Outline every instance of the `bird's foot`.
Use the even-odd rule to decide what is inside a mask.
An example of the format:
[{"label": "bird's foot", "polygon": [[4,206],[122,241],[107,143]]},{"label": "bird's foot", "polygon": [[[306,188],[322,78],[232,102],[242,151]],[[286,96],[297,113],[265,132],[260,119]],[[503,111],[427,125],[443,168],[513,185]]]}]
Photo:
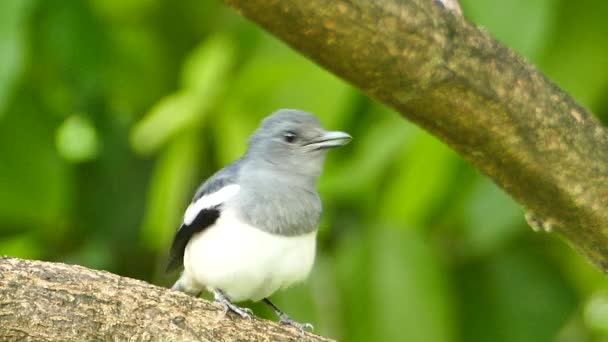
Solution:
[{"label": "bird's foot", "polygon": [[228,313],[230,311],[234,312],[240,316],[244,319],[252,320],[253,311],[251,309],[247,308],[240,307],[228,301],[226,302],[220,302],[224,308],[223,316],[225,317]]},{"label": "bird's foot", "polygon": [[298,329],[301,333],[304,338],[305,329],[313,330],[313,325],[309,323],[300,323],[293,320],[276,306],[267,298],[264,298],[263,301],[266,304],[274,311],[279,318],[279,323],[285,325],[289,325],[294,327]]},{"label": "bird's foot", "polygon": [[214,290],[215,301],[223,306],[224,309],[222,317],[225,317],[228,313],[230,311],[234,312],[240,316],[244,319],[252,319],[253,312],[251,309],[247,308],[240,307],[231,302],[229,298],[225,296],[222,292],[218,290]]},{"label": "bird's foot", "polygon": [[279,317],[279,323],[284,325],[288,325],[292,326],[296,328],[300,331],[303,336],[305,332],[307,330],[308,330],[312,331],[314,328],[312,324],[308,323],[300,323],[296,321],[295,321],[285,314],[283,312]]}]

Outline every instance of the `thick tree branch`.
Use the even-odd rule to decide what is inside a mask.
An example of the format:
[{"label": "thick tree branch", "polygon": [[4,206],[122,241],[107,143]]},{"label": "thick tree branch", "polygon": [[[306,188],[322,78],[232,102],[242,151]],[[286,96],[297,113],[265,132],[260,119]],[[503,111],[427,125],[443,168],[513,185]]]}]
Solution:
[{"label": "thick tree branch", "polygon": [[[302,341],[302,336],[297,330],[264,320],[256,319],[249,321],[238,318],[220,318],[223,311],[220,306],[177,292],[151,285],[144,282],[78,266],[38,261],[30,261],[0,256],[0,340],[17,341],[26,340],[31,341],[140,341]],[[306,341],[330,341],[307,333]]]},{"label": "thick tree branch", "polygon": [[606,272],[608,267],[608,133],[593,116],[552,83],[531,65],[461,17],[433,0],[224,0],[243,14],[318,63],[396,110],[443,140],[477,168],[490,177],[534,215],[534,220],[561,233],[577,248]]}]

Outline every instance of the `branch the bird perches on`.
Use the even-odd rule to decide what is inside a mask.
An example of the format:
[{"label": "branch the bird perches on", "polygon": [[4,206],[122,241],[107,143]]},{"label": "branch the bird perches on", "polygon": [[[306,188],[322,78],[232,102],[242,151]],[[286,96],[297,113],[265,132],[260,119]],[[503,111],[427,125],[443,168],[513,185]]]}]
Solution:
[{"label": "branch the bird perches on", "polygon": [[[219,305],[178,292],[152,285],[138,280],[122,277],[103,271],[93,270],[79,266],[6,257],[0,257],[0,341],[86,341],[97,340],[120,341],[302,341],[300,330],[262,319],[244,320],[236,316],[223,317],[223,308]],[[331,341],[306,332],[306,341]]]}]

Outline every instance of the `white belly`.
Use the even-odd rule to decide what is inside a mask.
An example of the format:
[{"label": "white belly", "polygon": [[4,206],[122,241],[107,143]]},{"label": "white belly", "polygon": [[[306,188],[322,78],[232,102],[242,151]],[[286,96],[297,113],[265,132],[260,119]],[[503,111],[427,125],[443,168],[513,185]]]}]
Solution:
[{"label": "white belly", "polygon": [[233,301],[253,300],[257,301],[270,296],[276,291],[302,281],[308,276],[314,263],[316,240],[316,231],[305,235],[292,237],[274,235],[237,221],[233,213],[225,211],[214,225],[192,237],[185,250],[184,259],[184,276],[188,283],[199,284],[210,289],[220,289]]}]

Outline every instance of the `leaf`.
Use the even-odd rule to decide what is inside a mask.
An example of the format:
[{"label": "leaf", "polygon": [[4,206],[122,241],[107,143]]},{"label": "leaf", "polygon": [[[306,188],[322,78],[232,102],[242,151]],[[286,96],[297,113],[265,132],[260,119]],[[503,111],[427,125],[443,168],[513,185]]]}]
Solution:
[{"label": "leaf", "polygon": [[334,271],[327,276],[332,276],[335,284],[336,294],[332,299],[335,303],[333,309],[337,311],[333,316],[333,323],[334,329],[339,329],[336,333],[331,335],[339,340],[350,341],[371,341],[374,336],[373,326],[376,322],[370,310],[373,302],[371,287],[371,272],[373,265],[370,256],[372,252],[367,232],[360,230],[355,230],[355,226],[350,234],[346,234],[337,242],[331,266]]},{"label": "leaf", "polygon": [[14,91],[14,87],[24,69],[27,52],[27,19],[31,12],[34,2],[30,0],[4,0],[0,2],[0,118],[4,113],[8,102]]},{"label": "leaf", "polygon": [[103,65],[105,97],[108,101],[116,119],[125,122],[132,122],[134,118],[139,118],[151,105],[168,92],[173,90],[177,71],[179,67],[180,60],[171,58],[173,51],[169,51],[165,43],[151,27],[131,26],[121,26],[108,32],[108,39],[111,43],[108,53],[108,62]]},{"label": "leaf", "polygon": [[371,282],[371,296],[369,318],[373,323],[376,341],[453,341],[455,337],[453,322],[451,302],[444,270],[432,247],[424,239],[420,233],[412,230],[394,229],[387,227],[374,227],[370,236],[370,252],[371,264],[369,277]]},{"label": "leaf", "polygon": [[182,73],[182,89],[161,99],[133,128],[130,135],[130,140],[133,147],[139,154],[149,154],[156,150],[170,139],[189,127],[199,126],[202,120],[213,106],[223,88],[227,83],[226,78],[233,62],[233,49],[230,41],[221,37],[212,37],[198,47],[185,62]]},{"label": "leaf", "polygon": [[608,335],[608,295],[605,291],[601,291],[593,294],[588,300],[585,306],[584,311],[584,319],[585,325],[594,330],[604,335]]},{"label": "leaf", "polygon": [[115,0],[90,0],[89,2],[92,8],[100,15],[116,21],[129,21],[142,20],[146,15],[150,15],[150,12],[158,6],[159,0],[131,0],[127,1]]},{"label": "leaf", "polygon": [[42,257],[44,248],[40,241],[38,241],[32,233],[27,233],[7,239],[0,240],[0,255],[7,255],[27,259],[38,259]]},{"label": "leaf", "polygon": [[[387,168],[394,163],[402,151],[415,141],[419,129],[404,120],[394,112],[376,105],[371,111],[377,118],[373,121],[365,125],[365,130],[357,133],[353,132],[354,138],[350,144],[335,153],[344,153],[350,149],[350,154],[348,158],[342,160],[334,165],[328,163],[319,183],[320,192],[329,197],[353,198],[354,195],[364,197],[371,192],[376,193],[379,186],[385,179]],[[331,156],[327,160],[331,162]]]},{"label": "leaf", "polygon": [[201,153],[201,149],[196,130],[191,129],[185,132],[169,144],[162,152],[156,164],[150,183],[145,213],[141,230],[141,237],[146,246],[157,251],[163,251],[168,250],[172,237],[180,222],[189,197],[194,194],[197,171]]},{"label": "leaf", "polygon": [[450,190],[450,184],[454,170],[456,157],[454,152],[434,137],[422,131],[418,131],[412,144],[395,153],[395,158],[399,158],[394,168],[393,176],[384,185],[379,204],[380,215],[385,221],[406,223],[412,227],[420,226],[432,211],[434,206],[443,195]]},{"label": "leaf", "polygon": [[259,122],[243,108],[239,107],[238,102],[232,102],[225,105],[223,111],[213,117],[209,124],[215,145],[214,151],[218,165],[222,167],[242,156],[246,149],[249,136],[253,133]]},{"label": "leaf", "polygon": [[13,225],[28,231],[48,229],[55,236],[60,236],[68,221],[70,203],[72,199],[72,187],[73,175],[67,164],[58,156],[53,143],[55,124],[46,117],[41,117],[37,109],[32,107],[25,101],[21,100],[11,107],[11,111],[0,123],[0,230],[6,229],[10,230]]},{"label": "leaf", "polygon": [[552,0],[522,0],[500,1],[468,0],[462,0],[461,4],[466,17],[485,28],[505,44],[532,60],[537,60],[546,46],[547,38],[551,34],[556,22],[557,2]]},{"label": "leaf", "polygon": [[69,161],[76,162],[88,161],[94,159],[98,153],[100,148],[99,138],[98,140],[96,129],[90,121],[81,115],[73,115],[65,120],[58,128],[56,134],[56,143],[57,149],[61,156]]},{"label": "leaf", "polygon": [[524,231],[523,228],[525,224],[523,217],[524,213],[520,206],[509,196],[488,179],[480,177],[465,200],[464,249],[468,255],[486,255],[491,252],[498,249]]},{"label": "leaf", "polygon": [[482,264],[471,264],[454,272],[460,278],[458,289],[461,310],[460,315],[467,318],[463,323],[463,341],[491,341],[504,342],[549,341],[554,339],[563,325],[576,309],[576,295],[552,265],[539,253],[536,247],[519,243],[519,245],[499,252],[482,261]]},{"label": "leaf", "polygon": [[197,124],[201,118],[200,113],[197,109],[197,100],[187,92],[179,92],[167,96],[160,100],[143,119],[134,126],[130,135],[131,146],[140,154],[146,155],[156,151],[171,138],[175,136],[190,125]]},{"label": "leaf", "polygon": [[298,54],[274,38],[265,37],[255,54],[249,58],[232,85],[229,97],[232,101],[236,101],[240,108],[244,109],[245,114],[260,119],[281,108],[292,108],[308,111],[316,115],[327,129],[338,129],[346,114],[345,107],[352,94],[352,88],[340,79],[319,67],[304,57]]},{"label": "leaf", "polygon": [[605,19],[608,14],[608,4],[604,1],[585,1],[562,1],[559,8],[560,22],[551,36],[546,39],[548,47],[539,63],[540,68],[562,88],[584,105],[596,111],[602,105],[606,103],[606,89],[608,82],[608,27],[605,23]]}]

